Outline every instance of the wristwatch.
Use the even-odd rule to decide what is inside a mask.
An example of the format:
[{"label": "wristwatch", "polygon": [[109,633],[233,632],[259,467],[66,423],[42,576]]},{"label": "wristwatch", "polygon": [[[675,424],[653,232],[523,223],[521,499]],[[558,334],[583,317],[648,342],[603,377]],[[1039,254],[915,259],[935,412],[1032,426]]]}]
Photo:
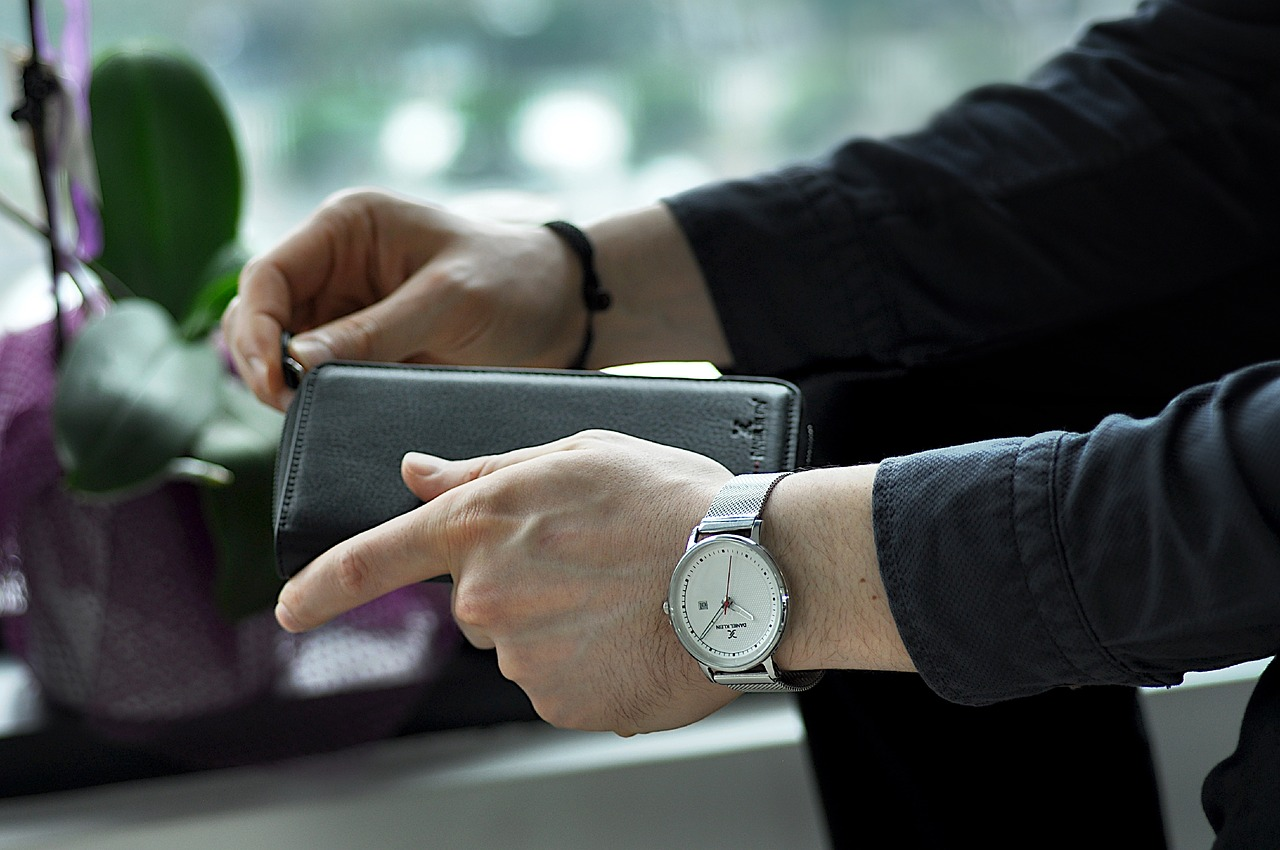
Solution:
[{"label": "wristwatch", "polygon": [[771,554],[758,542],[763,508],[774,486],[791,472],[739,475],[727,482],[714,498],[705,517],[692,529],[686,550],[673,571],[664,608],[681,643],[712,681],[740,691],[804,691],[816,684],[824,671],[781,671],[775,666],[772,655],[785,629],[789,600],[785,579]]}]

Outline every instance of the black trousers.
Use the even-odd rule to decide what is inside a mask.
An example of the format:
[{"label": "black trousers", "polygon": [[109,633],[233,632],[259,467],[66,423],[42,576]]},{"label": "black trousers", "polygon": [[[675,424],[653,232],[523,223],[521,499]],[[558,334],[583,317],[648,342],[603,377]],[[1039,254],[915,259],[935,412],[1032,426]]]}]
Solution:
[{"label": "black trousers", "polygon": [[[838,848],[1069,847],[1166,848],[1155,776],[1135,690],[1119,687],[1063,689],[982,709],[952,704],[933,695],[915,675],[850,672],[834,674],[800,699],[813,763],[822,791],[833,845]],[[803,388],[814,428],[814,465],[862,463],[933,447],[996,437],[1026,435],[1049,429],[1089,430],[1108,414],[1151,415],[1182,390],[1255,362],[1280,358],[1280,284],[1261,268],[1193,294],[1027,340],[1014,340],[943,363],[891,371],[860,364],[840,364],[791,378]]]}]

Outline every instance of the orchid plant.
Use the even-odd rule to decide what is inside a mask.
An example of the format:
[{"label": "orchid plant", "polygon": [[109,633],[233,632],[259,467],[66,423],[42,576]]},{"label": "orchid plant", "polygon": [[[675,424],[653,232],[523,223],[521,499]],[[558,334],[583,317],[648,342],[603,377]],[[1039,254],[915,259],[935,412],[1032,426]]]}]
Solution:
[{"label": "orchid plant", "polygon": [[63,309],[56,311],[57,386],[53,412],[55,446],[67,486],[89,497],[123,499],[177,479],[197,483],[219,566],[215,595],[224,614],[233,619],[264,609],[276,594],[270,523],[273,464],[281,426],[280,413],[257,401],[231,371],[218,341],[218,318],[234,293],[243,254],[239,241],[243,173],[236,141],[223,105],[201,65],[177,51],[142,45],[122,47],[90,62],[88,0],[65,0],[60,43],[54,47],[39,0],[27,0],[31,51],[20,59],[21,94],[11,117],[27,128],[44,207],[37,215],[0,196],[0,211],[46,242],[55,304],[60,281],[71,280],[95,309],[82,328],[70,333]]}]

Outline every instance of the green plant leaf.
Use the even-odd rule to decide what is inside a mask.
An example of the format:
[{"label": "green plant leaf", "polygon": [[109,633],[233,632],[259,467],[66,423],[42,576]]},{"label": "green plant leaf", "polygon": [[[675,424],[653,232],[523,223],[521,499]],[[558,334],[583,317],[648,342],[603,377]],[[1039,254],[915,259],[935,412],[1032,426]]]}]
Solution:
[{"label": "green plant leaf", "polygon": [[90,89],[93,145],[99,166],[105,246],[99,263],[134,294],[157,301],[177,319],[186,317],[205,278],[201,274],[217,253],[237,236],[241,211],[243,177],[238,148],[224,106],[200,63],[180,53],[151,46],[131,46],[108,53],[95,66]]},{"label": "green plant leaf", "polygon": [[219,385],[219,408],[196,439],[192,455],[230,470],[235,478],[229,486],[202,486],[201,493],[207,525],[215,542],[218,565],[214,597],[223,615],[233,621],[273,606],[282,582],[276,576],[273,531],[271,523],[274,467],[284,416],[256,399],[238,380],[226,375]]},{"label": "green plant leaf", "polygon": [[182,342],[173,318],[157,304],[143,299],[126,299],[86,325],[68,349],[60,365],[53,413],[56,448],[69,486],[83,491],[105,493],[136,489],[158,480],[170,460],[185,453],[217,406],[217,386],[224,368],[212,346]]},{"label": "green plant leaf", "polygon": [[190,309],[182,321],[181,330],[183,338],[193,340],[205,336],[217,326],[226,308],[237,292],[239,274],[248,258],[247,252],[236,242],[228,245],[215,254],[200,276],[201,281],[205,281],[196,294]]}]

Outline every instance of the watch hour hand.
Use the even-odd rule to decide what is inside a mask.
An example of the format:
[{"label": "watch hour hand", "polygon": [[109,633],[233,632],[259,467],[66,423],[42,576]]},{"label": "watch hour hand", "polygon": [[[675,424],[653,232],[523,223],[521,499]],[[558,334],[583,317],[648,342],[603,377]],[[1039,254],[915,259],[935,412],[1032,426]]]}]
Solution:
[{"label": "watch hour hand", "polygon": [[735,602],[729,600],[728,605],[728,609],[745,617],[749,621],[753,621],[754,617],[750,612],[740,606]]}]

